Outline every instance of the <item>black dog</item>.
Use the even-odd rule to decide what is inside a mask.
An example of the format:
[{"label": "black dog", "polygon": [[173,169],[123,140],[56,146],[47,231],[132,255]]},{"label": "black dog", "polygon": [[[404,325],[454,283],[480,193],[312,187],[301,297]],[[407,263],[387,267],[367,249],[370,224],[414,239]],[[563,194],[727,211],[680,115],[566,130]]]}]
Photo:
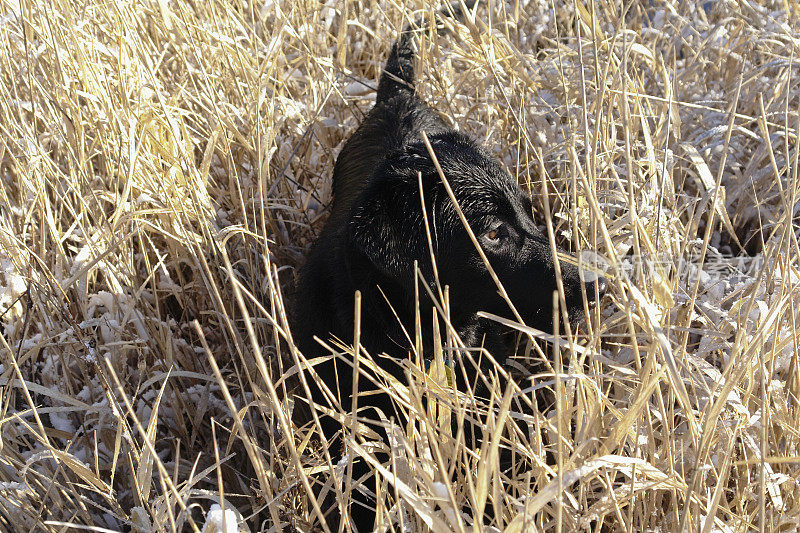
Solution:
[{"label": "black dog", "polygon": [[[330,219],[312,249],[298,281],[292,331],[297,346],[307,357],[327,353],[312,337],[353,342],[355,291],[362,293],[361,344],[390,374],[405,379],[400,361],[407,358],[411,347],[406,332],[414,336],[415,302],[414,262],[436,295],[435,275],[420,196],[419,173],[440,286],[449,286],[450,320],[466,346],[483,347],[499,357],[507,350],[505,329],[478,316],[479,311],[512,316],[460,219],[420,134],[425,132],[463,214],[516,309],[528,325],[547,331],[552,329],[552,296],[557,286],[551,245],[533,221],[531,199],[491,156],[467,136],[448,127],[438,114],[415,95],[412,32],[406,29],[394,45],[379,83],[376,104],[339,154],[333,173],[334,201]],[[592,304],[596,295],[605,292],[604,279],[583,288],[577,266],[561,261],[561,273],[569,318],[578,320],[583,314],[583,293]],[[348,412],[352,399],[352,361],[339,360],[314,367]],[[394,415],[391,398],[375,393],[358,397],[359,420],[379,418],[367,412],[378,408],[388,417]],[[375,513],[360,507],[358,495],[351,511],[358,531],[370,530]],[[423,325],[431,324],[431,303],[423,287],[419,290]],[[341,425],[324,416],[323,429],[328,439],[333,439]],[[423,330],[423,348],[431,354],[432,332]],[[360,393],[374,389],[363,375],[359,381]],[[320,390],[312,385],[315,402],[327,404]]]}]

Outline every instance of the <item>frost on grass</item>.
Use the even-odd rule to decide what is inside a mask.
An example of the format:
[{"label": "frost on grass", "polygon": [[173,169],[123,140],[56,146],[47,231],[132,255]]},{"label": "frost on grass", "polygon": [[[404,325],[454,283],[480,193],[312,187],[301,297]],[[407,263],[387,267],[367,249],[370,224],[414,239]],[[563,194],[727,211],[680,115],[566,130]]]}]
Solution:
[{"label": "frost on grass", "polygon": [[[399,29],[421,16],[422,2],[326,2],[323,6],[284,1],[248,3],[213,0],[195,5],[163,1],[0,4],[0,399],[0,529],[61,531],[66,523],[118,530],[222,530],[220,506],[204,514],[208,501],[226,501],[226,517],[236,509],[237,527],[258,531],[282,526],[305,530],[318,521],[313,499],[324,505],[344,499],[348,461],[368,461],[378,472],[379,523],[407,529],[469,530],[478,515],[488,531],[521,528],[580,530],[788,530],[798,523],[798,375],[798,105],[799,12],[792,2],[491,2],[445,32],[421,32],[418,91],[452,123],[485,143],[531,193],[542,225],[546,194],[559,243],[575,252],[593,251],[606,263],[612,292],[592,319],[561,352],[562,367],[542,365],[535,348],[508,364],[522,374],[518,389],[495,390],[491,405],[478,406],[436,376],[409,369],[414,387],[386,379],[408,420],[395,420],[387,444],[366,433],[348,434],[348,450],[326,449],[312,424],[305,424],[298,375],[301,356],[291,351],[285,318],[295,272],[327,216],[334,158],[372,103],[379,70]],[[468,451],[448,421],[462,409],[493,431],[481,448]],[[501,450],[511,450],[515,466],[500,465]],[[445,347],[459,342],[442,331]]]}]

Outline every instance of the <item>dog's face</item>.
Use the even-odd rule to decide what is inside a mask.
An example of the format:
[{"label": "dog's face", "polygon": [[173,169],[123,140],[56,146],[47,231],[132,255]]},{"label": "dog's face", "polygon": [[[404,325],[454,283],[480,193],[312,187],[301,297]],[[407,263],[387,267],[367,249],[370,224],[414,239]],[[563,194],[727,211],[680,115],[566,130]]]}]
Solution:
[{"label": "dog's face", "polygon": [[[413,287],[413,265],[415,260],[428,280],[433,280],[433,269],[420,196],[419,177],[420,173],[433,250],[441,284],[450,286],[451,309],[454,313],[472,314],[482,310],[509,317],[509,309],[467,232],[441,181],[426,147],[420,142],[411,144],[387,158],[355,205],[350,225],[350,239],[382,274],[407,287]],[[530,200],[513,179],[487,154],[465,136],[451,132],[430,137],[431,145],[457,201],[482,249],[514,305],[527,324],[545,330],[552,329],[553,291],[557,290],[553,253],[547,238],[534,224]],[[582,284],[579,271],[573,262],[561,261],[560,265],[568,313],[571,321],[583,316]],[[588,299],[593,301],[594,287],[587,287]]]}]

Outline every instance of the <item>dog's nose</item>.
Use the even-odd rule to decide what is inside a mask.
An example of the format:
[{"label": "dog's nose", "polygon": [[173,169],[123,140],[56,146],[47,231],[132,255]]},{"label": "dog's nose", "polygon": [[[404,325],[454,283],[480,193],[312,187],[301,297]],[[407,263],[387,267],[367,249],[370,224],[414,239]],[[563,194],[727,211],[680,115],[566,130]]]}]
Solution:
[{"label": "dog's nose", "polygon": [[596,307],[598,301],[606,294],[608,287],[608,282],[606,278],[601,276],[596,279],[594,283],[590,284],[587,284],[586,289],[589,308],[593,308]]}]

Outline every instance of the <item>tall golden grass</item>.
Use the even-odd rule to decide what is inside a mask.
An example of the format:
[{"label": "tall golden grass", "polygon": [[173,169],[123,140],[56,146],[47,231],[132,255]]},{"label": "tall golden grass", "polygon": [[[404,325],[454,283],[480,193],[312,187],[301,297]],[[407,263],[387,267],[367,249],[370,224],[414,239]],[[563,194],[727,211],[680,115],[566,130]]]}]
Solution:
[{"label": "tall golden grass", "polygon": [[[403,530],[466,531],[795,531],[800,520],[800,377],[798,373],[798,167],[800,12],[795,2],[585,1],[486,2],[447,33],[425,33],[419,55],[419,93],[459,128],[482,140],[534,194],[542,223],[551,223],[556,241],[574,251],[594,251],[607,262],[611,293],[584,327],[567,333],[546,370],[502,389],[494,379],[489,406],[450,388],[442,371],[413,372],[409,384],[384,380],[408,419],[392,422],[389,443],[350,431],[345,461],[321,444],[316,424],[297,422],[307,359],[293,348],[288,320],[293,276],[325,219],[335,154],[371,105],[380,68],[398,31],[430,7],[420,1],[140,1],[0,0],[0,528],[7,531],[267,531],[318,528],[326,492],[345,507],[351,487],[347,461],[366,460],[379,475],[379,524]],[[452,431],[448,417],[481,416],[490,435],[473,451]],[[434,361],[458,342],[451,331],[441,331]],[[519,467],[504,471],[497,460],[501,449],[512,450]],[[555,406],[540,410],[536,400],[548,389]],[[391,450],[390,464],[376,462],[375,449]],[[531,366],[521,358],[506,363],[520,372]],[[333,352],[353,354],[353,347],[330,345]]]}]

